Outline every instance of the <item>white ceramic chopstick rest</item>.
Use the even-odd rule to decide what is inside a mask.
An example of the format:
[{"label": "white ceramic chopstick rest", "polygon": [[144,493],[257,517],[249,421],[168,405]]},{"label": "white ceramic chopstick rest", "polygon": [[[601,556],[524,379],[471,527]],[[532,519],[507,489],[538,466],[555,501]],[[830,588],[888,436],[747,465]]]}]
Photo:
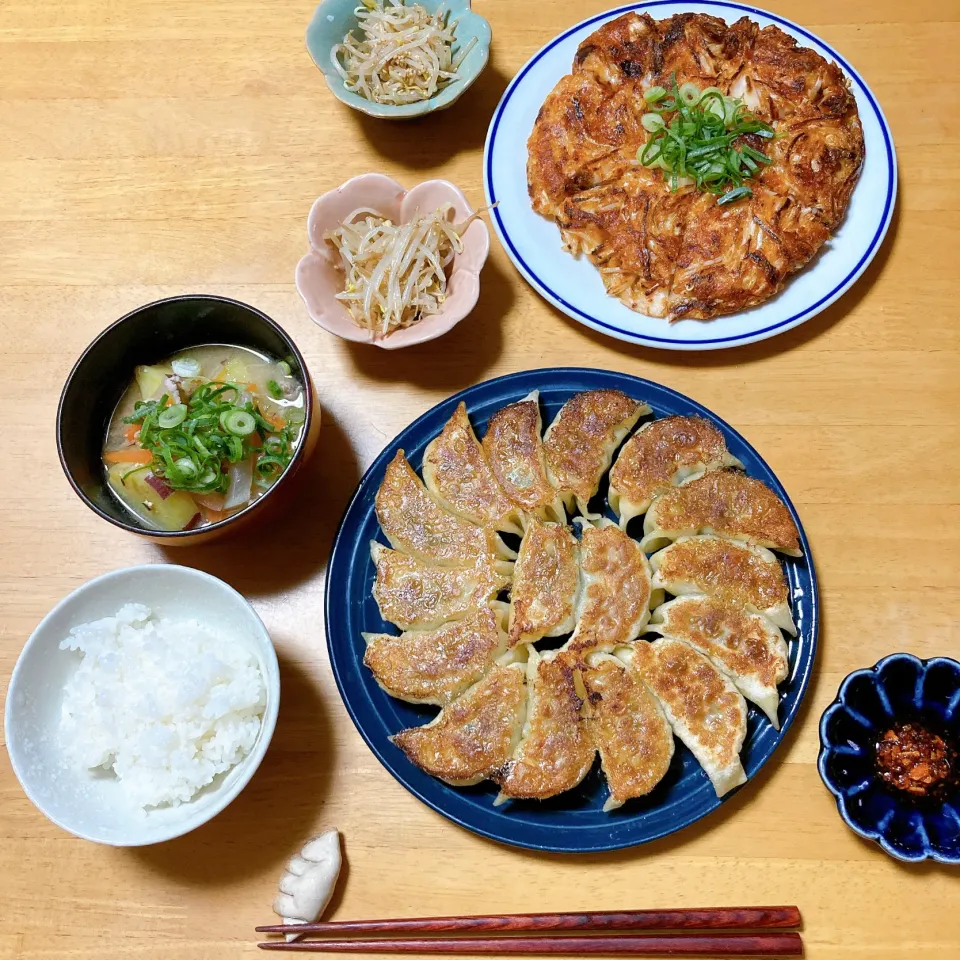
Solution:
[{"label": "white ceramic chopstick rest", "polygon": [[[339,832],[333,829],[307,841],[298,855],[293,856],[289,861],[279,883],[279,892],[273,903],[273,910],[288,924],[312,923],[318,920],[330,900],[336,885],[342,862]],[[296,935],[287,935],[288,940],[296,939]]]}]

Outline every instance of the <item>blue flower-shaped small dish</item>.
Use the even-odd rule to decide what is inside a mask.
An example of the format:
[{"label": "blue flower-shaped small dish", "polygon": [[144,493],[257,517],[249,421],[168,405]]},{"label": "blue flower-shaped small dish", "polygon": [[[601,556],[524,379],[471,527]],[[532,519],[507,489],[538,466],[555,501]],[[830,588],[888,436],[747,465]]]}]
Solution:
[{"label": "blue flower-shaped small dish", "polygon": [[316,9],[306,32],[306,46],[317,67],[321,70],[332,93],[343,103],[370,116],[385,119],[409,119],[449,107],[463,94],[482,72],[488,61],[492,34],[488,22],[481,16],[472,11],[470,0],[415,0],[431,14],[442,8],[448,12],[449,22],[455,21],[453,55],[465,47],[476,37],[476,42],[456,70],[460,78],[448,84],[429,100],[403,105],[379,104],[347,90],[331,59],[331,51],[336,44],[342,43],[347,33],[354,31],[360,35],[356,13],[360,0],[324,0]]},{"label": "blue flower-shaped small dish", "polygon": [[960,742],[960,662],[946,658],[923,660],[902,652],[883,659],[872,668],[853,672],[843,681],[836,700],[827,708],[820,721],[821,750],[817,767],[826,786],[836,797],[841,818],[860,836],[878,842],[886,853],[901,860],[915,862],[930,858],[946,864],[960,864],[960,789],[955,769],[947,788],[931,796],[918,799],[883,782],[877,767],[877,743],[886,731],[897,724],[914,723],[941,737],[954,750]]}]

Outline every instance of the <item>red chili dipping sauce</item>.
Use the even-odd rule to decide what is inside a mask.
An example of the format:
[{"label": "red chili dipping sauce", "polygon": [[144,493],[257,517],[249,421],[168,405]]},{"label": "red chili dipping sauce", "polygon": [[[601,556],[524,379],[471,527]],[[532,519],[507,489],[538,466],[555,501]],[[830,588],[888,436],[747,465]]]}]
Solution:
[{"label": "red chili dipping sauce", "polygon": [[941,737],[917,723],[910,722],[895,725],[881,734],[876,746],[876,765],[881,779],[889,786],[917,798],[931,797],[940,792],[953,778],[957,762],[957,752]]}]

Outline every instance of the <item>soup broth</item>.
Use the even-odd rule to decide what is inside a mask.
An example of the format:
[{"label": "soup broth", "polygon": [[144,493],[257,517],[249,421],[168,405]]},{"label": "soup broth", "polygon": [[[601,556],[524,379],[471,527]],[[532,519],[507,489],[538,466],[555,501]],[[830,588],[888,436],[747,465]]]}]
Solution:
[{"label": "soup broth", "polygon": [[163,531],[190,530],[216,523],[240,512],[264,494],[283,475],[301,439],[305,415],[305,390],[287,363],[242,347],[213,344],[186,349],[158,364],[137,367],[112,416],[104,442],[103,461],[109,487],[126,509],[145,527]]}]

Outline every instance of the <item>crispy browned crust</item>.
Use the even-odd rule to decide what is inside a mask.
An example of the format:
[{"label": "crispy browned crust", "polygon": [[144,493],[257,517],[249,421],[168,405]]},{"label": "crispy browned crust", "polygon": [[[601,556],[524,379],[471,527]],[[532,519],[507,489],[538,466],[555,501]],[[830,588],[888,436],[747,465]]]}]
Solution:
[{"label": "crispy browned crust", "polygon": [[436,628],[448,621],[459,619],[485,605],[509,585],[510,578],[499,569],[500,565],[487,556],[479,556],[470,567],[434,567],[408,555],[374,542],[372,546],[372,557],[376,570],[372,592],[383,619],[405,629],[413,627]]},{"label": "crispy browned crust", "polygon": [[[610,492],[620,503],[632,505],[631,515],[644,513],[655,496],[670,489],[679,471],[716,468],[729,461],[729,457],[723,436],[714,425],[702,417],[674,415],[655,420],[645,425],[624,445],[610,473]],[[618,507],[621,516],[626,510]]]},{"label": "crispy browned crust", "polygon": [[425,488],[410,466],[401,449],[387,468],[375,500],[376,512],[381,527],[393,547],[426,562],[441,566],[465,566],[473,564],[479,555],[503,555],[502,545],[495,534],[446,511]]},{"label": "crispy browned crust", "polygon": [[557,493],[548,480],[541,435],[541,419],[537,399],[525,399],[500,409],[490,419],[482,443],[483,452],[496,479],[512,504],[529,515],[542,515],[556,499]]},{"label": "crispy browned crust", "polygon": [[664,493],[656,499],[645,519],[645,534],[655,536],[657,531],[664,531],[672,541],[679,536],[712,533],[774,549],[793,555],[800,555],[799,533],[791,514],[779,497],[761,481],[734,470],[722,470],[709,473]]},{"label": "crispy browned crust", "polygon": [[515,758],[494,778],[505,797],[521,799],[546,799],[573,788],[582,781],[591,768],[596,752],[582,714],[583,701],[577,692],[575,660],[562,652],[538,659],[534,676],[528,679],[528,687],[532,686],[530,716]]},{"label": "crispy browned crust", "polygon": [[578,583],[578,545],[568,528],[554,523],[543,523],[535,519],[530,522],[520,547],[511,594],[511,607],[509,627],[510,643],[514,645],[520,642],[535,642],[545,636],[554,636],[572,630],[575,616],[575,606]]},{"label": "crispy browned crust", "polygon": [[476,524],[518,533],[515,508],[509,501],[492,473],[470,423],[465,404],[461,402],[440,434],[427,446],[423,459],[424,484],[452,512]]},{"label": "crispy browned crust", "polygon": [[649,794],[666,774],[674,753],[672,732],[654,696],[642,681],[613,657],[604,656],[582,673],[589,701],[589,728],[592,739],[600,753],[602,766],[611,794],[612,805],[619,805],[629,799]]},{"label": "crispy browned crust", "polygon": [[742,603],[763,612],[789,603],[789,588],[781,566],[773,555],[738,542],[710,536],[682,538],[656,555],[653,560],[657,568],[653,584],[689,584],[702,593],[737,603]]},{"label": "crispy browned crust", "polygon": [[776,637],[775,628],[759,614],[752,614],[741,607],[715,597],[703,596],[680,597],[668,604],[668,628],[664,628],[663,623],[657,624],[653,628],[675,639],[684,641],[717,662],[731,674],[752,677],[757,683],[774,689],[787,676],[788,664],[785,646],[771,640]]},{"label": "crispy browned crust", "polygon": [[500,629],[496,612],[488,607],[460,621],[444,625],[438,629],[406,632],[398,636],[383,634],[364,634],[367,645],[363,663],[370,669],[377,681],[390,695],[413,702],[441,705],[449,703],[480,679],[506,647],[506,638]]},{"label": "crispy browned crust", "polygon": [[437,720],[427,725],[405,729],[391,738],[413,763],[431,775],[453,782],[475,782],[488,777],[503,767],[511,758],[521,735],[526,709],[526,685],[522,664],[495,666],[484,678],[442,711]]},{"label": "crispy browned crust", "polygon": [[616,447],[642,414],[650,408],[618,390],[605,389],[576,393],[562,408],[544,437],[544,451],[550,477],[562,495],[573,495],[585,506],[597,490],[603,475],[607,470]]},{"label": "crispy browned crust", "polygon": [[669,638],[663,638],[650,643],[640,642],[633,647],[632,665],[663,705],[674,731],[691,749],[712,779],[740,766],[739,753],[746,731],[746,708],[742,697],[729,680],[703,655],[685,643]]},{"label": "crispy browned crust", "polygon": [[584,526],[580,544],[581,592],[578,604],[578,622],[576,631],[570,642],[570,649],[583,652],[594,650],[611,651],[615,646],[634,640],[648,621],[651,592],[651,575],[648,561],[638,542],[612,524],[604,527]]},{"label": "crispy browned crust", "polygon": [[[708,319],[759,304],[778,292],[792,273],[804,266],[841,222],[862,167],[865,146],[856,104],[842,70],[772,25],[762,29],[746,17],[731,26],[706,14],[681,14],[656,22],[647,14],[629,13],[602,26],[580,45],[570,74],[562,78],[543,104],[528,142],[528,186],[534,209],[557,220],[566,247],[576,255],[586,254],[598,267],[608,292],[636,310],[671,319]],[[744,99],[757,116],[773,124],[779,136],[773,143],[751,137],[774,161],[753,185],[754,197],[722,207],[717,206],[715,197],[684,186],[672,194],[660,173],[638,167],[634,156],[647,137],[640,124],[644,90],[654,85],[669,86],[674,73],[679,84],[689,81]]]}]

